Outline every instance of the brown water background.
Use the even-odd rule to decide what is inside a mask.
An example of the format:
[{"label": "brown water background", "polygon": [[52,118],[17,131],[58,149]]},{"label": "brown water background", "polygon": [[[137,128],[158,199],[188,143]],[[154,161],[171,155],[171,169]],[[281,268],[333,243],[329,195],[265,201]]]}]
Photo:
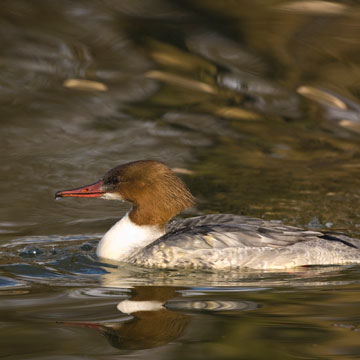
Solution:
[{"label": "brown water background", "polygon": [[[161,271],[99,263],[95,255],[96,243],[104,232],[127,211],[129,205],[94,199],[69,199],[55,203],[53,196],[56,190],[92,183],[111,167],[128,161],[156,158],[176,169],[197,198],[197,206],[183,216],[218,212],[240,214],[279,220],[308,228],[340,231],[360,237],[360,56],[360,5],[355,1],[225,1],[105,0],[99,1],[3,0],[0,9],[0,182],[1,196],[0,219],[0,358],[9,359],[321,359],[356,359],[360,357],[359,267],[319,267],[280,273]],[[123,299],[158,301],[166,305],[163,309],[126,315],[116,308]]]}]

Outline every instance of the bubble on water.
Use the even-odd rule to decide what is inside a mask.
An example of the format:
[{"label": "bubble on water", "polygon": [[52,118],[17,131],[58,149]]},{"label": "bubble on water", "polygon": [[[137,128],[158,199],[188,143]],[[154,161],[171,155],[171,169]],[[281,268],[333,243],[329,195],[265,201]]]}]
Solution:
[{"label": "bubble on water", "polygon": [[87,242],[87,243],[82,244],[80,247],[81,250],[85,251],[89,251],[93,249],[93,245],[91,245],[91,244]]},{"label": "bubble on water", "polygon": [[56,248],[52,247],[50,251],[51,256],[52,255],[54,255],[58,254],[58,252]]},{"label": "bubble on water", "polygon": [[43,253],[43,251],[36,247],[28,246],[21,250],[20,255],[24,257],[34,257],[39,255]]}]

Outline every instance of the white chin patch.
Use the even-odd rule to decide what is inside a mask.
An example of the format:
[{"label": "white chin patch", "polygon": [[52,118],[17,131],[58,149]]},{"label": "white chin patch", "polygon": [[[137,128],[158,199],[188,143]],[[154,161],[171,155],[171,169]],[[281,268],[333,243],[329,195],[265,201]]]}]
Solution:
[{"label": "white chin patch", "polygon": [[102,195],[101,198],[111,200],[124,200],[122,196],[117,193],[106,193]]}]

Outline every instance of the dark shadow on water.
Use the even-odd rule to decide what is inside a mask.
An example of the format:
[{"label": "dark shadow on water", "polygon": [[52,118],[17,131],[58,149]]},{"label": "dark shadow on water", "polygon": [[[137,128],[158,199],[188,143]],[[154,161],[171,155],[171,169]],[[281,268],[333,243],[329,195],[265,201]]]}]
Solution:
[{"label": "dark shadow on water", "polygon": [[[95,200],[53,201],[54,190],[90,183],[117,164],[145,158],[160,160],[175,168],[197,198],[197,207],[183,216],[220,212],[281,220],[289,224],[359,236],[360,180],[359,171],[360,99],[358,53],[359,6],[356,2],[324,1],[175,1],[159,0],[137,1],[49,1],[3,0],[0,12],[0,165],[1,170],[0,245],[0,317],[3,334],[0,340],[1,357],[14,360],[54,358],[117,358],[130,356],[137,359],[276,359],[307,358],[344,360],[359,358],[359,267],[320,267],[296,269],[288,272],[219,272],[163,271],[99,262],[95,255],[95,247],[104,232],[128,210],[128,205]],[[133,311],[137,301],[144,301],[142,310]]]}]

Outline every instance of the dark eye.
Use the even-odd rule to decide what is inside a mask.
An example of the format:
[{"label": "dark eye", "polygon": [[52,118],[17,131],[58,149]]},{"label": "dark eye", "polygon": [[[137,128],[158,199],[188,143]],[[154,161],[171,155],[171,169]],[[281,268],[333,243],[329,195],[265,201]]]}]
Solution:
[{"label": "dark eye", "polygon": [[121,176],[117,176],[113,175],[114,176],[108,176],[104,178],[104,184],[110,186],[116,185],[121,182],[125,182],[127,180]]},{"label": "dark eye", "polygon": [[104,179],[104,184],[107,185],[117,185],[115,184],[119,183],[119,181],[118,177],[114,176],[109,176]]}]

